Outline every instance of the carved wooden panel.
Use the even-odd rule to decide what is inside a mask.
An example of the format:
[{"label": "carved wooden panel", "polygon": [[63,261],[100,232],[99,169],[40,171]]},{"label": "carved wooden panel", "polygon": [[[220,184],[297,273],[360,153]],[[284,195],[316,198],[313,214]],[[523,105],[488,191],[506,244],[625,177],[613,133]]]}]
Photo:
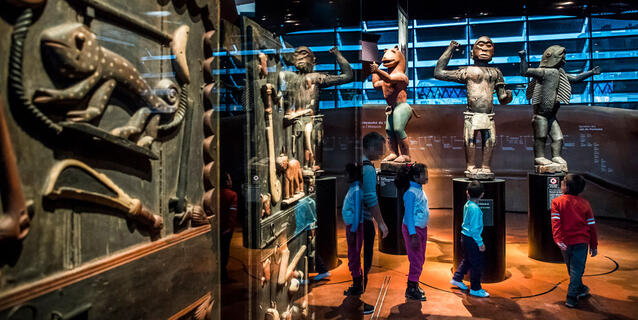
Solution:
[{"label": "carved wooden panel", "polygon": [[[218,177],[218,114],[214,111],[220,100],[216,92],[217,76],[209,72],[218,63],[211,58],[219,45],[219,1],[169,0],[132,1],[122,0],[16,0],[4,5],[0,21],[0,77],[6,85],[0,92],[0,125],[2,156],[0,235],[0,319],[29,318],[66,318],[79,315],[92,319],[133,318],[169,318],[208,295],[207,306],[197,317],[219,318],[214,301],[218,299],[218,194],[216,188]],[[165,297],[143,298],[165,292]]]}]

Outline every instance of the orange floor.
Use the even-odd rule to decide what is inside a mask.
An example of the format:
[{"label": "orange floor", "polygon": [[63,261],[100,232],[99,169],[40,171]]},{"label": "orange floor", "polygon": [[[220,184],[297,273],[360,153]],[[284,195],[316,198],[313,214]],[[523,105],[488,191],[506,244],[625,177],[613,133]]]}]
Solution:
[{"label": "orange floor", "polygon": [[[374,305],[385,275],[391,276],[390,288],[379,311],[379,319],[464,319],[468,318],[503,319],[638,319],[638,224],[611,220],[598,219],[599,245],[599,256],[588,259],[584,281],[591,289],[592,295],[580,303],[579,309],[569,309],[563,305],[568,282],[565,264],[539,262],[527,257],[527,214],[507,213],[507,268],[508,278],[500,283],[483,284],[492,297],[484,299],[471,297],[450,287],[452,252],[452,210],[432,210],[429,226],[429,236],[424,269],[420,280],[428,286],[421,285],[427,296],[427,302],[407,301],[404,297],[408,266],[407,256],[387,255],[376,250],[368,288],[360,300]],[[314,319],[370,319],[361,313],[361,301],[356,298],[345,298],[342,292],[350,285],[343,226],[339,226],[338,245],[340,265],[331,271],[332,275],[328,281],[313,283],[309,295],[310,313],[314,315]],[[247,317],[237,317],[235,312],[247,295],[244,282],[247,275],[239,257],[246,250],[241,247],[241,233],[235,233],[231,250],[231,258],[228,269],[233,282],[222,286],[222,320],[232,316],[236,320]]]}]

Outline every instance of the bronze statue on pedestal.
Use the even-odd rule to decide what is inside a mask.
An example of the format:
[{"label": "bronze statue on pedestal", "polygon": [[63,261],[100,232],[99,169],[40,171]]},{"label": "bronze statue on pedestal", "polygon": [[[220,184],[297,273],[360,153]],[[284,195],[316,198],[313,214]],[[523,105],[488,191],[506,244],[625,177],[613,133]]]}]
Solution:
[{"label": "bronze statue on pedestal", "polygon": [[[460,45],[453,40],[438,61],[434,71],[434,78],[441,80],[452,81],[465,84],[467,89],[467,110],[464,114],[464,144],[466,159],[466,177],[474,179],[493,179],[494,175],[490,168],[491,159],[496,140],[494,118],[493,94],[495,89],[500,104],[507,104],[512,101],[512,94],[510,90],[506,90],[503,76],[499,68],[487,66],[494,53],[494,46],[492,40],[486,36],[482,36],[475,41],[470,55],[474,61],[474,65],[460,68],[455,70],[445,70],[454,51]],[[480,168],[476,168],[475,155],[476,136],[480,131],[481,135],[483,158]]]},{"label": "bronze statue on pedestal", "polygon": [[[538,68],[528,68],[525,51],[518,51],[521,58],[520,71],[522,76],[532,77],[525,94],[533,106],[534,114],[532,121],[534,132],[534,152],[535,172],[541,173],[568,172],[567,163],[561,156],[563,144],[563,136],[556,116],[561,103],[569,103],[571,95],[571,87],[570,82],[579,82],[590,76],[601,73],[599,67],[595,67],[591,70],[575,75],[567,74],[564,69],[566,50],[563,46],[553,45],[545,50]],[[552,160],[545,158],[545,146],[548,134],[552,140],[551,146]]]}]

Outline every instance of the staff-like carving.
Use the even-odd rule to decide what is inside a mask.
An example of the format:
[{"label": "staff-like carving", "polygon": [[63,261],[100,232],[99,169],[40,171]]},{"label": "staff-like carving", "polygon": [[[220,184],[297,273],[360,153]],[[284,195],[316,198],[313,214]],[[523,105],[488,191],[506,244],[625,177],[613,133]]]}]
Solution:
[{"label": "staff-like carving", "polygon": [[264,102],[266,117],[266,135],[268,147],[269,173],[269,182],[271,198],[272,203],[275,204],[281,201],[281,183],[277,177],[277,172],[275,150],[274,142],[273,121],[272,112],[274,99],[276,99],[276,90],[272,84],[265,84],[262,88],[262,98]]},{"label": "staff-like carving", "polygon": [[[161,90],[167,101],[163,100],[147,83],[133,65],[123,57],[99,45],[94,34],[85,26],[81,24],[65,24],[47,30],[42,34],[41,44],[46,57],[50,59],[52,69],[59,75],[73,80],[80,79],[77,83],[63,90],[42,88],[37,90],[34,95],[33,102],[37,104],[55,104],[76,105],[88,99],[87,109],[68,111],[67,116],[70,121],[91,121],[103,113],[112,93],[116,86],[121,86],[136,96],[144,105],[131,118],[127,125],[112,130],[111,134],[125,138],[132,135],[141,133],[149,116],[153,113],[172,113],[176,111],[178,88],[170,82],[163,82]],[[149,144],[148,139],[139,139],[138,144]]]},{"label": "staff-like carving", "polygon": [[[70,199],[91,202],[113,208],[121,211],[125,213],[127,218],[131,219],[155,232],[159,232],[163,227],[163,218],[153,213],[141,203],[139,199],[132,198],[127,194],[105,175],[98,172],[82,162],[72,159],[67,159],[60,162],[53,167],[50,174],[44,190],[43,195],[50,200],[65,199]],[[111,196],[67,186],[56,186],[58,178],[63,171],[70,167],[75,167],[80,169],[99,181],[109,190],[114,193],[116,197]]]}]

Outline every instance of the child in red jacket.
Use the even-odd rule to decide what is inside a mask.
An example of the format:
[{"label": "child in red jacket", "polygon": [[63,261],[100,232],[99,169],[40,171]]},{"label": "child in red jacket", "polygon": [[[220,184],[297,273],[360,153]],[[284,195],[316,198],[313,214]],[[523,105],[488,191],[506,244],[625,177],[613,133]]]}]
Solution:
[{"label": "child in red jacket", "polygon": [[554,240],[561,250],[570,278],[565,306],[572,308],[576,307],[579,299],[589,295],[589,288],[582,283],[582,278],[584,271],[587,257],[588,245],[591,257],[596,256],[598,243],[594,217],[589,202],[578,195],[585,189],[585,179],[581,175],[568,174],[561,183],[561,189],[563,195],[554,199],[551,205],[551,218]]}]

